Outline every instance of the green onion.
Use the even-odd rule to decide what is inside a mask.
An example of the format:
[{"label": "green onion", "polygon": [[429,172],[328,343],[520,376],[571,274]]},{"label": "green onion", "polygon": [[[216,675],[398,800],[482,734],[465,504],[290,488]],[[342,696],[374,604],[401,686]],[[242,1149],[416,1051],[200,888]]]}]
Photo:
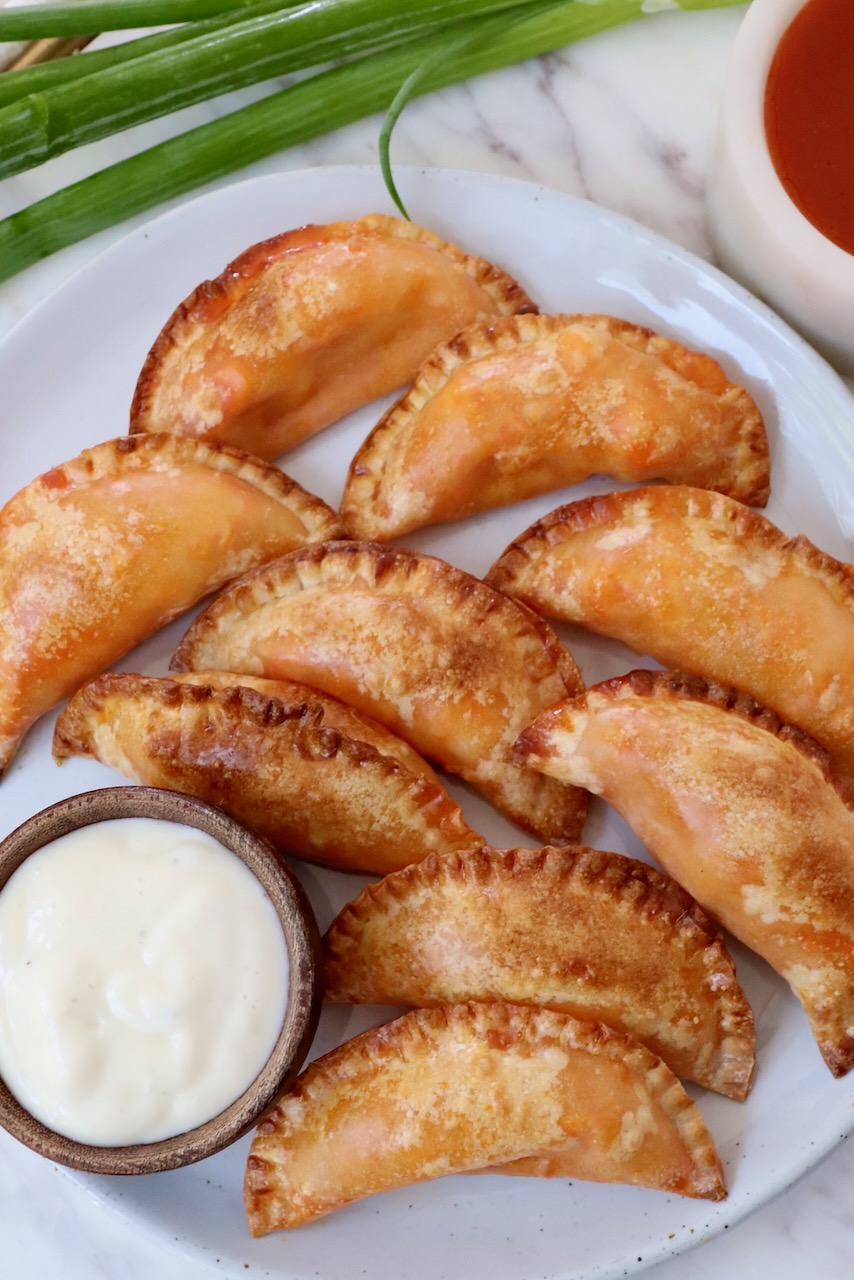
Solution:
[{"label": "green onion", "polygon": [[282,0],[252,0],[251,4],[241,5],[228,15],[190,23],[148,36],[131,39],[110,47],[96,50],[88,49],[73,56],[56,58],[51,61],[0,74],[0,107],[33,93],[37,93],[163,49],[167,49],[256,15],[283,10]]},{"label": "green onion", "polygon": [[[86,76],[136,58],[147,52],[172,46],[190,40],[206,23],[199,23],[176,28],[143,38],[129,40],[109,48],[84,51],[19,69],[4,71],[0,76],[0,108],[27,96]],[[148,50],[137,47],[149,43]]]},{"label": "green onion", "polygon": [[406,104],[418,94],[419,86],[425,85],[429,91],[430,76],[442,60],[466,52],[475,40],[482,40],[485,34],[508,29],[508,22],[513,20],[512,15],[500,14],[491,23],[466,32],[461,39],[457,39],[447,46],[443,44],[421,63],[404,81],[388,109],[379,135],[378,150],[381,171],[387,190],[404,219],[411,220],[394,181],[390,157],[390,139],[395,125]]},{"label": "green onion", "polygon": [[410,216],[396,187],[391,166],[390,151],[390,140],[393,129],[405,105],[415,96],[419,84],[427,79],[439,60],[449,53],[459,52],[475,37],[469,32],[463,41],[456,41],[449,51],[443,46],[436,50],[405,79],[387,111],[378,140],[378,153],[381,171],[388,192],[399,211],[404,218],[411,221]]},{"label": "green onion", "polygon": [[[95,174],[0,221],[0,282],[43,258],[86,237],[288,147],[305,142],[388,107],[403,81],[446,45],[445,36],[435,34],[368,55],[310,77],[256,103],[169,140]],[[597,4],[537,0],[524,20],[508,10],[508,27],[436,61],[426,80],[416,85],[417,95],[559,48],[574,41],[643,16],[645,0],[602,0]],[[484,33],[494,23],[488,16],[456,26],[455,37]],[[741,0],[682,0],[682,7],[693,10],[729,6]]]},{"label": "green onion", "polygon": [[408,35],[438,31],[461,19],[520,6],[520,0],[381,0],[315,0],[296,9],[252,17],[136,60],[16,101],[0,110],[0,179],[11,176],[81,145],[204,100],[272,77],[291,73],[357,53],[399,43]]},{"label": "green onion", "polygon": [[[131,28],[164,26],[238,12],[250,4],[252,0],[78,0],[70,4],[39,4],[0,10],[0,41],[34,40],[44,37],[87,34]],[[292,7],[288,0],[282,0],[280,8]]]}]

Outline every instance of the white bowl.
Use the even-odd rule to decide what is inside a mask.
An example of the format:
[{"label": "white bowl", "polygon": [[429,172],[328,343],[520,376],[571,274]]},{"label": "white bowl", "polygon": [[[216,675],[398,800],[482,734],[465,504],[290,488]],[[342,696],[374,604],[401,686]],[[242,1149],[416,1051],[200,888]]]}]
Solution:
[{"label": "white bowl", "polygon": [[716,151],[709,178],[708,209],[710,231],[724,269],[762,297],[829,358],[844,373],[854,373],[854,256],[829,241],[795,206],[778,177],[769,153],[764,124],[764,94],[770,66],[781,36],[808,0],[753,0],[734,42],[723,97]]}]

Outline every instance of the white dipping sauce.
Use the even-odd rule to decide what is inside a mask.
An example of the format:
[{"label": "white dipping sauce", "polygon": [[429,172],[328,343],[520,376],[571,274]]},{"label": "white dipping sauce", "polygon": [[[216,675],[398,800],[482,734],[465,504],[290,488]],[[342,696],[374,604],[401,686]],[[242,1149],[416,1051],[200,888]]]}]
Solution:
[{"label": "white dipping sauce", "polygon": [[182,1133],[216,1116],[242,1094],[263,1067],[281,1030],[288,992],[288,952],[276,911],[259,882],[242,861],[210,836],[178,823],[133,817],[96,823],[63,836],[28,857],[0,892],[0,1076],[22,1105],[51,1129],[89,1146],[147,1143]]}]

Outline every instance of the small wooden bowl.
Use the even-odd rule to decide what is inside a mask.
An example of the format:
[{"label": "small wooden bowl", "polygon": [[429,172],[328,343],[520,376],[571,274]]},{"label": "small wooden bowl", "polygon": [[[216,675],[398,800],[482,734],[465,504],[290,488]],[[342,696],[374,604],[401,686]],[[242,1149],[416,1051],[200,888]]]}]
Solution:
[{"label": "small wooden bowl", "polygon": [[277,1042],[266,1064],[249,1088],[218,1116],[187,1132],[147,1144],[109,1147],[81,1144],[48,1128],[26,1110],[0,1080],[0,1126],[30,1148],[60,1164],[94,1173],[125,1175],[160,1172],[188,1165],[220,1151],[243,1135],[296,1077],[312,1042],[320,1011],[318,927],[303,890],[271,846],[216,808],[194,797],[149,787],[124,786],[85,792],[57,803],[30,818],[0,843],[0,890],[29,855],[64,834],[93,823],[118,818],[146,817],[181,823],[207,833],[240,858],[261,883],[276,910],[286,942],[289,961],[289,988],[285,1017]]}]

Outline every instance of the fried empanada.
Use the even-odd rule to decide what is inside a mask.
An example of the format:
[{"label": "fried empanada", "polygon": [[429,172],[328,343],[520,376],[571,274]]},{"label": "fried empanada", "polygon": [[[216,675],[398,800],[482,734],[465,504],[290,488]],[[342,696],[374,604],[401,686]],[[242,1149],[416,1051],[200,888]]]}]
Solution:
[{"label": "fried empanada", "polygon": [[549,841],[573,841],[579,836],[585,814],[585,796],[505,760],[519,731],[546,707],[584,688],[573,660],[549,626],[531,612],[467,574],[434,557],[372,544],[340,542],[293,554],[231,586],[194,621],[172,662],[175,669],[222,669],[306,682],[374,716],[428,757],[475,785],[520,825]]},{"label": "fried empanada", "polygon": [[329,866],[384,875],[436,851],[475,849],[484,841],[466,825],[461,810],[428,767],[411,748],[328,696],[303,686],[210,672],[169,679],[109,673],[84,686],[71,700],[56,724],[53,753],[57,761],[74,754],[93,756],[138,782],[191,794],[219,806],[287,852]]},{"label": "fried empanada", "polygon": [[274,468],[236,451],[167,435],[153,435],[108,441],[47,472],[14,496],[0,512],[0,773],[10,761],[24,732],[37,717],[120,657],[129,648],[235,576],[307,542],[335,537],[342,527],[332,509]]},{"label": "fried empanada", "polygon": [[468,1000],[503,1000],[541,1006],[614,1027],[642,1042],[678,1075],[741,1100],[747,1093],[754,1064],[754,1020],[722,938],[700,908],[679,886],[644,863],[616,854],[575,846],[562,848],[495,850],[434,856],[369,886],[335,918],[324,939],[325,998],[341,1002],[426,1006]]},{"label": "fried empanada", "polygon": [[725,1197],[720,1163],[698,1111],[668,1068],[645,1048],[617,1032],[550,1011],[499,1003],[454,1005],[414,1011],[385,1026],[369,1030],[311,1064],[259,1127],[248,1157],[245,1192],[250,1229],[255,1236],[302,1224],[366,1196],[448,1174],[499,1165],[498,1172],[520,1173],[530,1157],[554,1165],[531,1172],[641,1185],[714,1200]]},{"label": "fried empanada", "polygon": [[296,229],[248,249],[212,281],[204,282],[178,307],[158,337],[139,376],[131,411],[131,431],[169,431],[236,445],[264,458],[274,457],[358,407],[410,381],[430,349],[477,319],[537,309],[518,284],[499,268],[404,220],[373,214],[360,220]]},{"label": "fried empanada", "polygon": [[405,741],[369,715],[314,687],[294,681],[268,679],[242,674],[237,679],[232,671],[203,671],[172,672],[168,678],[180,684],[204,685],[214,690],[223,690],[240,686],[254,690],[272,699],[290,705],[313,702],[319,704],[322,714],[322,725],[358,742],[368,743],[381,754],[399,762],[411,773],[441,785],[439,777],[424,758]]},{"label": "fried empanada", "polygon": [[697,489],[655,487],[591,498],[557,509],[517,539],[492,568],[486,580],[542,612],[621,640],[639,653],[650,654],[664,664],[740,688],[814,737],[829,750],[835,771],[854,780],[854,569],[821,552],[802,536],[790,539],[766,519],[731,499]]},{"label": "fried empanada", "polygon": [[834,1075],[844,1075],[854,1064],[854,812],[841,798],[826,769],[826,755],[816,743],[743,694],[700,679],[669,672],[638,671],[601,684],[541,716],[520,737],[516,757],[558,779],[584,787],[612,803],[669,873],[729,930],[766,959],[788,981],[803,1004],[823,1058]]},{"label": "fried empanada", "polygon": [[546,493],[599,473],[634,482],[659,479],[717,490],[747,503],[764,506],[771,488],[767,439],[759,409],[745,389],[730,382],[716,361],[645,329],[608,316],[521,315],[473,326],[437,349],[422,367],[414,385],[375,427],[353,460],[340,510],[353,536],[386,540],[429,524],[454,520]]}]

